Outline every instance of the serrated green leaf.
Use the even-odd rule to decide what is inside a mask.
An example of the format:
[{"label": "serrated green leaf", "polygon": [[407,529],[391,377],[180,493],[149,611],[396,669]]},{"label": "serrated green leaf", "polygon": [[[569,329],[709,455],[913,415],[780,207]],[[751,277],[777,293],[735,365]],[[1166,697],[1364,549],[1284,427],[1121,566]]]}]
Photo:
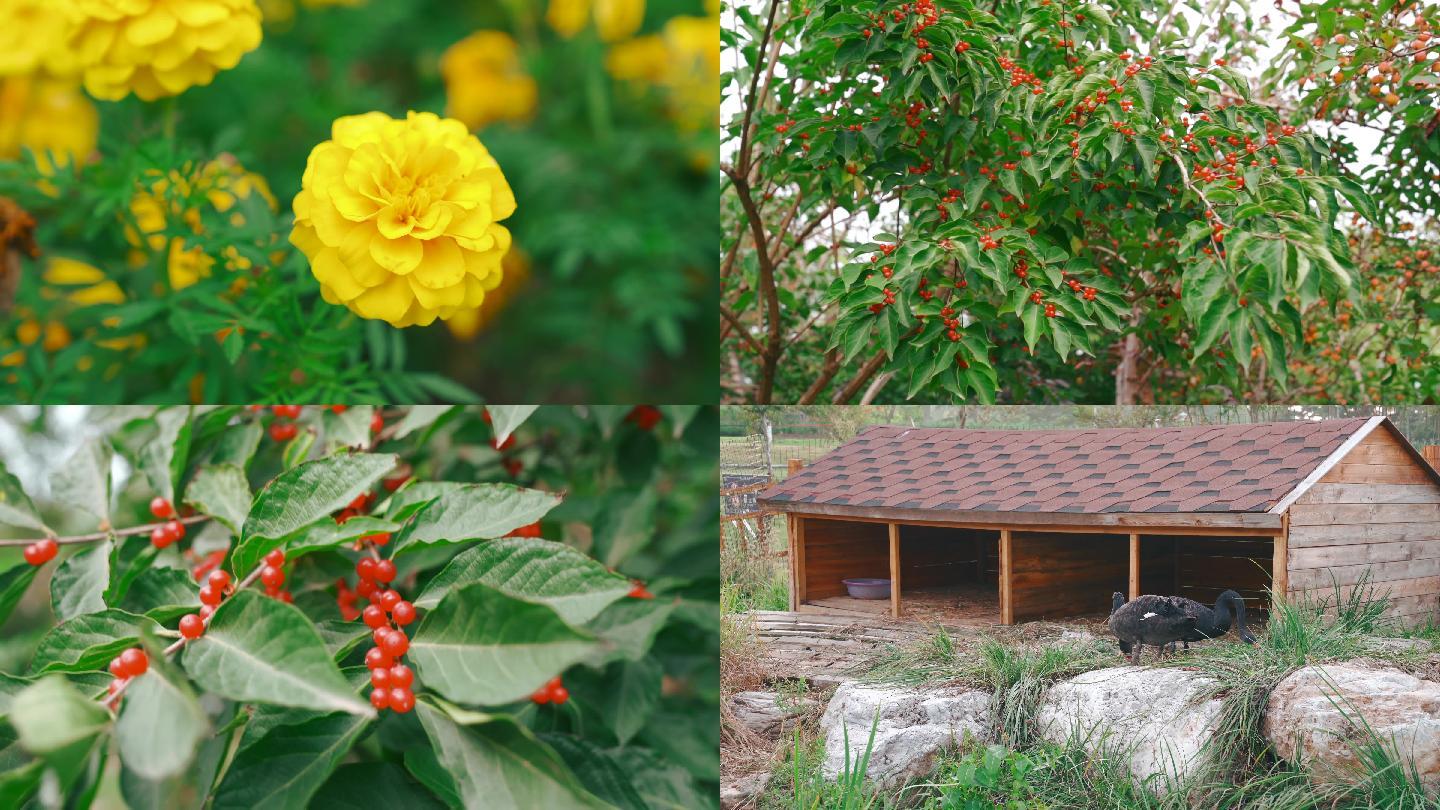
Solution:
[{"label": "serrated green leaf", "polygon": [[409,522],[394,539],[396,553],[426,544],[500,538],[519,528],[538,521],[562,501],[558,495],[538,490],[522,488],[506,484],[471,484],[445,493],[416,512]]},{"label": "serrated green leaf", "polygon": [[392,763],[380,761],[353,763],[340,766],[313,797],[312,806],[329,810],[375,810],[379,808],[393,808],[407,810],[443,810],[448,806],[428,790],[401,767]]},{"label": "serrated green leaf", "polygon": [[215,810],[251,810],[255,808],[274,808],[278,810],[303,810],[310,805],[311,798],[330,777],[335,768],[371,723],[370,718],[344,713],[334,713],[298,724],[276,726],[260,739],[240,751],[227,769],[210,806]]},{"label": "serrated green leaf", "polygon": [[324,430],[325,446],[332,452],[337,448],[363,448],[369,445],[372,436],[371,425],[374,414],[374,407],[367,405],[349,406],[338,414],[327,408],[321,413],[321,419]]},{"label": "serrated green leaf", "polygon": [[104,596],[110,584],[111,573],[110,569],[111,541],[107,540],[65,558],[56,569],[51,581],[51,606],[55,617],[61,621],[83,614],[104,611],[107,607]]},{"label": "serrated green leaf", "polygon": [[335,664],[317,630],[298,608],[245,589],[233,595],[217,608],[203,637],[187,644],[182,653],[182,665],[193,680],[208,691],[239,701],[269,703],[317,710],[346,712],[373,718],[373,707],[355,697],[353,690]]},{"label": "serrated green leaf", "polygon": [[660,702],[663,670],[655,658],[647,656],[636,661],[623,660],[614,662],[599,672],[582,667],[567,677],[567,685],[571,693],[585,708],[588,717],[594,717],[613,733],[617,742],[622,745],[627,744],[645,725]]},{"label": "serrated green leaf", "polygon": [[199,608],[198,585],[189,571],[175,568],[159,567],[145,569],[132,581],[118,607],[133,614],[142,614],[161,622],[171,621],[186,613],[193,612]]},{"label": "serrated green leaf", "polygon": [[48,535],[53,533],[40,518],[37,511],[21,486],[19,480],[0,463],[0,523],[23,529],[32,529],[43,532]]},{"label": "serrated green leaf", "polygon": [[509,596],[548,605],[567,623],[578,625],[589,621],[612,603],[626,595],[632,586],[628,579],[608,571],[597,562],[563,544],[538,539],[508,538],[480,544],[457,555],[430,582],[414,603],[418,607],[433,608],[453,589],[478,582],[483,583]]},{"label": "serrated green leaf", "polygon": [[463,726],[443,710],[421,700],[416,707],[416,712],[441,764],[449,773],[466,807],[484,807],[490,810],[527,810],[552,807],[602,809],[609,806],[587,791],[553,751],[508,717],[492,716],[485,721]]},{"label": "serrated green leaf", "polygon": [[8,720],[18,734],[21,745],[32,753],[40,755],[49,754],[98,735],[108,726],[110,714],[96,702],[83,695],[62,676],[50,676],[39,680],[16,695],[11,704]]},{"label": "serrated green leaf", "polygon": [[123,765],[145,779],[155,781],[166,779],[189,769],[201,741],[209,734],[209,720],[188,684],[168,663],[153,660],[146,672],[134,678],[126,688],[115,727],[115,739]]},{"label": "serrated green leaf", "polygon": [[675,602],[656,599],[625,599],[611,605],[587,624],[584,628],[608,644],[585,662],[591,666],[599,668],[618,658],[637,660],[648,654],[655,638],[676,608]]},{"label": "serrated green leaf", "polygon": [[57,471],[51,479],[51,494],[56,501],[80,510],[96,518],[95,525],[103,530],[110,528],[110,500],[111,496],[110,475],[113,452],[107,443],[92,439],[84,443]]},{"label": "serrated green leaf", "polygon": [[155,633],[161,627],[151,619],[112,608],[101,612],[78,615],[55,626],[41,639],[32,660],[30,671],[36,673],[58,671],[71,672],[102,671],[112,658],[128,647],[135,645],[143,632]]},{"label": "serrated green leaf", "polygon": [[495,435],[495,444],[503,444],[517,428],[525,422],[537,409],[538,405],[487,405],[486,410],[490,416]]},{"label": "serrated green leaf", "polygon": [[595,652],[598,643],[588,635],[569,626],[548,606],[515,599],[481,582],[451,590],[423,619],[413,637],[408,654],[416,667],[418,678],[428,687],[452,700],[466,704],[497,705],[527,697],[550,678]]},{"label": "serrated green leaf", "polygon": [[0,624],[4,623],[21,599],[36,575],[39,568],[23,563],[0,573]]},{"label": "serrated green leaf", "polygon": [[230,464],[204,466],[198,470],[186,489],[185,501],[202,513],[212,517],[238,535],[250,510],[252,499],[248,481],[244,472],[240,467]]},{"label": "serrated green leaf", "polygon": [[550,746],[561,757],[584,786],[599,798],[622,810],[651,810],[652,806],[648,804],[632,782],[629,775],[613,755],[577,736],[566,734],[542,734],[540,740]]}]

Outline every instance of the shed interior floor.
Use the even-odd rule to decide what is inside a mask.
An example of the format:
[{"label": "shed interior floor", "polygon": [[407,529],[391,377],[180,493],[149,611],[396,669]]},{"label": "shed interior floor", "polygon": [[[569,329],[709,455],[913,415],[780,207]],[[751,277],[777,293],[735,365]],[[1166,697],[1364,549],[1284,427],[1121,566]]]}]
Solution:
[{"label": "shed interior floor", "polygon": [[[902,589],[901,616],[903,620],[950,626],[992,626],[1000,624],[1000,616],[998,596],[994,585],[969,584]],[[843,596],[809,600],[800,607],[801,612],[831,613],[851,613],[868,616],[889,616],[890,600],[864,600]],[[1059,620],[1071,619],[1089,621],[1107,619],[1108,611],[1102,610],[1081,615],[1055,618]]]}]

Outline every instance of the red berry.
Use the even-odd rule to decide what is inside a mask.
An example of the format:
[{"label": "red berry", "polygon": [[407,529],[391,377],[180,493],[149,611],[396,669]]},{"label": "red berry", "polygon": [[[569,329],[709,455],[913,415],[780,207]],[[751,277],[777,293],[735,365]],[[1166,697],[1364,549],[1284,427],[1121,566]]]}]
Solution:
[{"label": "red berry", "polygon": [[388,589],[380,592],[376,604],[387,613],[391,612],[397,604],[401,602],[402,598],[400,594],[392,589]]},{"label": "red berry", "polygon": [[405,654],[409,646],[408,638],[404,632],[398,629],[388,631],[384,638],[380,643],[381,648],[389,655],[393,657],[399,657]]},{"label": "red berry", "polygon": [[348,410],[348,406],[344,405],[330,405],[329,408],[332,412],[338,414],[343,413]]},{"label": "red berry", "polygon": [[634,407],[625,418],[643,430],[650,430],[662,420],[662,414],[659,409],[651,405],[640,405]]},{"label": "red berry", "polygon": [[564,686],[557,685],[550,688],[549,693],[549,697],[551,702],[557,705],[564,704],[568,699],[568,691]]},{"label": "red berry", "polygon": [[388,625],[388,620],[384,610],[377,605],[372,604],[364,608],[362,612],[362,618],[365,624],[372,628],[380,628]]},{"label": "red berry", "polygon": [[204,629],[204,622],[199,615],[193,614],[187,614],[181,618],[179,625],[179,630],[183,638],[190,640],[198,639],[203,633]]},{"label": "red berry", "polygon": [[218,591],[223,591],[229,587],[231,581],[229,574],[222,570],[216,570],[211,572],[208,578],[208,584],[214,589]]},{"label": "red berry", "polygon": [[111,696],[115,695],[125,683],[125,680],[117,678],[110,681],[107,687],[107,694]]},{"label": "red berry", "polygon": [[294,438],[298,433],[298,428],[294,423],[282,422],[274,422],[269,427],[269,434],[272,439],[277,442],[287,441]]},{"label": "red berry", "polygon": [[213,615],[215,608],[213,605],[203,604],[198,611],[198,615],[203,619],[208,620]]},{"label": "red berry", "polygon": [[157,548],[163,549],[171,543],[168,532],[166,530],[165,523],[154,527],[151,532],[151,541],[153,546]]},{"label": "red berry", "polygon": [[176,520],[171,520],[164,524],[167,535],[172,543],[184,537],[186,532],[184,524]]},{"label": "red berry", "polygon": [[172,504],[165,498],[157,496],[150,503],[149,507],[153,516],[159,519],[163,519],[171,517],[174,513]]},{"label": "red berry", "polygon": [[414,605],[408,601],[399,601],[390,612],[396,624],[402,626],[410,624],[416,617],[416,611]]},{"label": "red berry", "polygon": [[108,665],[108,671],[119,680],[128,677],[125,673],[125,667],[119,655],[111,660]]},{"label": "red berry", "polygon": [[413,682],[413,672],[409,667],[403,664],[396,664],[389,669],[390,674],[389,678],[392,686],[404,688],[410,688]]},{"label": "red berry", "polygon": [[360,579],[354,592],[357,597],[366,598],[372,596],[375,592],[378,586],[373,580],[367,579]]},{"label": "red berry", "polygon": [[370,694],[370,701],[373,707],[380,711],[387,708],[389,700],[388,690],[381,688],[375,688]]},{"label": "red berry", "polygon": [[282,566],[286,559],[283,549],[277,548],[266,554],[263,560],[267,565],[278,567]]},{"label": "red berry", "polygon": [[46,555],[37,542],[26,546],[23,551],[23,555],[26,562],[33,566],[38,566],[43,565],[46,561]]},{"label": "red berry", "polygon": [[372,629],[372,639],[375,644],[383,648],[383,642],[390,631],[389,625]]},{"label": "red berry", "polygon": [[261,581],[269,588],[274,588],[278,589],[285,581],[285,575],[283,569],[270,565],[265,565],[262,569],[260,576]]},{"label": "red berry", "polygon": [[371,669],[382,668],[389,668],[394,664],[393,659],[389,656],[381,649],[377,647],[368,650],[365,657],[365,661],[367,668]]},{"label": "red berry", "polygon": [[382,559],[375,562],[374,578],[379,582],[388,583],[395,579],[397,572],[396,567],[393,561],[386,559]]},{"label": "red berry", "polygon": [[139,648],[129,648],[120,654],[119,659],[125,677],[139,676],[148,670],[148,659],[144,651]]},{"label": "red berry", "polygon": [[531,698],[532,702],[542,705],[548,703],[550,698],[550,692],[548,687],[543,687],[532,694]]},{"label": "red berry", "polygon": [[369,494],[362,492],[349,504],[348,508],[354,510],[363,510],[368,505],[369,499]]},{"label": "red berry", "polygon": [[293,604],[293,593],[287,590],[281,592],[278,596],[279,600],[287,604]]},{"label": "red berry", "polygon": [[389,543],[391,539],[391,533],[387,532],[377,533],[364,536],[362,539],[371,543],[377,546],[383,546]]},{"label": "red berry", "polygon": [[356,564],[355,568],[358,576],[362,580],[375,580],[375,572],[376,560],[370,557],[362,557]]},{"label": "red berry", "polygon": [[377,688],[386,688],[390,686],[392,681],[391,670],[383,667],[370,670],[370,679],[373,686]]},{"label": "red berry", "polygon": [[377,410],[372,417],[370,428],[371,432],[377,434],[382,431],[385,425],[383,415]]},{"label": "red berry", "polygon": [[396,687],[390,690],[390,695],[389,700],[391,709],[396,712],[401,714],[409,712],[414,707],[414,699],[413,694],[410,690]]},{"label": "red berry", "polygon": [[204,605],[211,606],[217,606],[221,601],[223,597],[222,593],[208,584],[200,588],[199,595],[200,600]]},{"label": "red berry", "polygon": [[272,407],[272,411],[277,417],[285,419],[296,419],[301,415],[302,407],[298,405],[278,405]]},{"label": "red berry", "polygon": [[643,583],[636,582],[627,596],[630,598],[641,599],[653,599],[654,595],[650,593]]},{"label": "red berry", "polygon": [[516,529],[509,534],[508,537],[524,537],[537,538],[541,536],[541,526],[539,521]]}]

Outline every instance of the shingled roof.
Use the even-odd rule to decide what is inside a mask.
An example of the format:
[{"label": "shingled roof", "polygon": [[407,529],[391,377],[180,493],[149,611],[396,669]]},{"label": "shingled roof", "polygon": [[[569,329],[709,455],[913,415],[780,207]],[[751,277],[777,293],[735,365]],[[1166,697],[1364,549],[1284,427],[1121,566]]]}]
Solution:
[{"label": "shingled roof", "polygon": [[1351,419],[1144,429],[1042,430],[1009,431],[875,426],[759,496],[770,507],[793,512],[795,503],[952,512],[1112,513],[1220,512],[1265,513],[1287,496],[1356,433],[1385,420]]}]

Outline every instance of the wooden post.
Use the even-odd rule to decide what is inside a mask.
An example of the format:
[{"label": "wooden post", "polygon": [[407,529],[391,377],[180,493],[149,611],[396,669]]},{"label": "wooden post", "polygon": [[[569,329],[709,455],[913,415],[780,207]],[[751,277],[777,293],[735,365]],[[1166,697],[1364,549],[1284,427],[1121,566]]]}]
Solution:
[{"label": "wooden post", "polygon": [[795,586],[792,592],[792,597],[797,605],[805,603],[807,596],[806,541],[806,518],[798,516],[795,520],[795,536],[794,553],[791,563],[795,572]]},{"label": "wooden post", "polygon": [[1130,600],[1136,599],[1140,594],[1140,535],[1132,532],[1129,536],[1129,582],[1128,591]]},{"label": "wooden post", "polygon": [[1282,532],[1275,536],[1272,561],[1272,580],[1271,589],[1272,595],[1270,607],[1272,611],[1275,600],[1286,601],[1288,591],[1288,544],[1289,514],[1288,509],[1282,516]]},{"label": "wooden post", "polygon": [[1012,625],[1014,621],[1013,615],[1012,592],[1012,543],[1011,530],[1003,528],[1000,532],[999,549],[999,586],[1001,621],[1001,625]]},{"label": "wooden post", "polygon": [[797,548],[797,529],[800,519],[791,514],[787,516],[787,535],[789,554],[790,577],[789,609],[792,613],[798,611],[799,601],[798,595],[799,567],[800,554]]},{"label": "wooden post", "polygon": [[792,476],[800,472],[804,465],[803,461],[799,459],[789,459],[788,464],[787,475]]},{"label": "wooden post", "polygon": [[893,618],[899,618],[901,611],[901,579],[899,525],[893,522],[888,524],[889,534],[889,548],[891,591],[891,613]]}]

